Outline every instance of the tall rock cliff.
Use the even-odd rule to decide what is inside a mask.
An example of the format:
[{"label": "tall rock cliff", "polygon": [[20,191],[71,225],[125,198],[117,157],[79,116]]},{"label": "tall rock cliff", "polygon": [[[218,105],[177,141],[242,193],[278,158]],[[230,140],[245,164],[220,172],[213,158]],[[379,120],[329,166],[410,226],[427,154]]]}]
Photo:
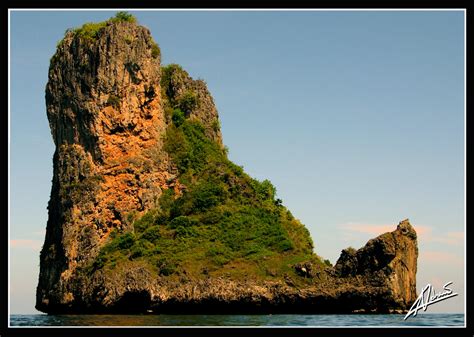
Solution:
[{"label": "tall rock cliff", "polygon": [[[167,126],[161,94],[160,77],[160,52],[148,29],[126,20],[112,20],[102,24],[87,24],[77,30],[69,31],[59,45],[50,65],[46,96],[47,114],[56,148],[53,161],[54,171],[46,239],[41,255],[42,269],[38,296],[46,303],[50,298],[62,302],[73,296],[65,288],[76,267],[97,255],[97,251],[113,229],[126,230],[131,226],[133,214],[155,207],[163,189],[171,188],[179,191],[179,184],[176,180],[177,170],[164,150],[162,136]],[[212,99],[203,83],[196,84],[185,76],[175,83],[176,96],[188,86],[200,86],[199,95],[195,101],[216,111]],[[216,130],[214,138],[221,142],[220,131]],[[190,111],[199,116],[199,111]],[[217,112],[213,118],[217,120]]]},{"label": "tall rock cliff", "polygon": [[103,23],[90,23],[66,33],[51,61],[46,92],[47,114],[56,148],[53,160],[54,168],[46,236],[41,255],[36,309],[51,313],[212,311],[246,312],[279,311],[344,312],[365,311],[386,312],[407,309],[414,298],[417,254],[416,233],[407,221],[401,222],[396,230],[370,241],[360,250],[345,250],[334,268],[324,264],[313,251],[313,243],[306,228],[275,197],[275,189],[269,181],[260,182],[250,177],[238,166],[229,161],[222,140],[217,110],[204,82],[192,79],[179,65],[160,66],[160,50],[147,29],[137,24],[131,15],[121,13]]}]

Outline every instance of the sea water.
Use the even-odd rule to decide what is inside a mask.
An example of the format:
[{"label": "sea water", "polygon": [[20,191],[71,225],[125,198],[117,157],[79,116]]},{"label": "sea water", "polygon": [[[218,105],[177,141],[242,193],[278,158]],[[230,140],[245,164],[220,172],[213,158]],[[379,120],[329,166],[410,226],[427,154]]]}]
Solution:
[{"label": "sea water", "polygon": [[227,326],[231,327],[236,326],[242,327],[247,326],[263,326],[267,327],[276,326],[294,326],[314,327],[367,326],[387,327],[396,326],[464,326],[464,314],[454,314],[425,313],[412,316],[404,320],[405,315],[378,315],[374,314],[368,315],[355,314],[349,315],[285,315],[281,314],[275,315],[48,315],[44,314],[24,315],[10,315],[10,326],[116,326],[141,326],[146,327],[151,326],[155,327],[160,326]]}]

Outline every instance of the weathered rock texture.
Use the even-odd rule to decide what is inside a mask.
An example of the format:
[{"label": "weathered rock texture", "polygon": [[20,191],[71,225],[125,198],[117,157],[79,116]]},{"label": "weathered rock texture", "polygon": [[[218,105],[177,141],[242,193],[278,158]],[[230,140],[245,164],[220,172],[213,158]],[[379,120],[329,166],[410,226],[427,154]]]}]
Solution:
[{"label": "weathered rock texture", "polygon": [[46,237],[41,254],[40,276],[37,291],[37,309],[48,313],[127,312],[169,312],[174,311],[187,312],[388,312],[407,309],[416,296],[415,286],[417,253],[416,233],[407,220],[401,222],[395,231],[381,235],[357,251],[349,249],[343,251],[335,267],[322,267],[309,262],[293,265],[298,279],[287,276],[281,279],[263,280],[250,275],[243,281],[224,276],[214,277],[205,274],[198,278],[184,274],[178,277],[158,277],[144,265],[125,262],[123,267],[112,273],[100,269],[89,275],[76,271],[95,259],[113,229],[127,231],[139,215],[155,207],[163,190],[172,189],[179,195],[183,188],[177,177],[177,170],[163,147],[163,136],[171,118],[166,110],[178,104],[188,118],[197,120],[204,125],[206,135],[222,146],[217,110],[204,82],[191,79],[186,72],[170,69],[166,74],[166,94],[161,89],[160,56],[147,28],[128,22],[110,22],[92,38],[85,38],[73,32],[68,32],[52,58],[46,90],[47,113],[56,149],[53,160],[54,168]]},{"label": "weathered rock texture", "polygon": [[[350,283],[362,280],[365,284],[373,286],[380,291],[386,291],[379,305],[389,308],[409,308],[416,298],[416,277],[418,252],[416,232],[407,219],[400,222],[395,231],[383,234],[371,240],[363,247],[356,251],[352,249],[344,249],[334,268],[334,275]],[[378,307],[377,311],[383,309]]]},{"label": "weathered rock texture", "polygon": [[[163,189],[173,188],[179,192],[180,186],[176,179],[176,168],[171,164],[167,153],[162,150],[163,135],[167,125],[160,93],[160,55],[153,55],[154,42],[148,29],[129,22],[110,23],[93,39],[86,39],[72,32],[66,34],[51,62],[46,93],[47,114],[56,148],[53,161],[54,169],[46,239],[41,254],[41,271],[38,293],[39,306],[47,306],[49,302],[66,303],[74,297],[68,289],[69,281],[76,267],[87,262],[94,257],[103,242],[114,228],[123,230],[130,225],[134,215],[154,207]],[[196,82],[201,94],[198,99],[202,106],[209,106],[215,111],[212,99],[202,82]],[[194,82],[184,78],[186,84]],[[215,137],[221,139],[217,129]]]},{"label": "weathered rock texture", "polygon": [[[192,79],[187,72],[181,69],[181,67],[175,65],[170,67],[166,75],[166,88],[163,97],[168,100],[169,106],[179,106],[190,119],[196,120],[203,124],[206,130],[206,136],[222,145],[222,137],[219,124],[218,113],[211,95],[208,90],[204,81],[199,79],[197,80]],[[196,102],[187,104],[177,104],[184,99],[184,102],[191,100]]]}]

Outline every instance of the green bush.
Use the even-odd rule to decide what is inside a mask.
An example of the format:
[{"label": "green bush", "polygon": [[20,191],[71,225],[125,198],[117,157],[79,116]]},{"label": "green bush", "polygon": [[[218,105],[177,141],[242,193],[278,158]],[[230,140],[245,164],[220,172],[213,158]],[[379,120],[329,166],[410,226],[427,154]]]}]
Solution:
[{"label": "green bush", "polygon": [[156,59],[157,58],[161,55],[161,52],[159,47],[158,44],[154,43],[153,42],[151,49],[151,53],[152,57]]},{"label": "green bush", "polygon": [[201,212],[218,205],[223,203],[226,198],[227,194],[225,190],[221,185],[214,182],[203,182],[194,189],[190,195],[192,199],[193,205],[193,211]]},{"label": "green bush", "polygon": [[184,112],[186,116],[189,116],[193,110],[197,107],[198,103],[197,96],[192,90],[187,90],[179,99],[177,103],[177,107],[182,111]]},{"label": "green bush", "polygon": [[135,259],[141,257],[145,255],[145,250],[142,246],[136,245],[134,245],[131,250],[130,259]]},{"label": "green bush", "polygon": [[180,238],[187,237],[196,237],[198,234],[196,230],[193,227],[180,225],[176,228],[175,233],[176,237],[182,237]]},{"label": "green bush", "polygon": [[173,110],[172,119],[173,124],[177,127],[181,126],[184,123],[185,119],[185,115],[183,111],[178,108]]},{"label": "green bush", "polygon": [[134,228],[137,233],[139,233],[143,232],[148,228],[154,225],[154,221],[155,219],[152,212],[147,212],[140,218],[134,222]]},{"label": "green bush", "polygon": [[254,180],[253,179],[252,184],[257,194],[257,197],[261,200],[273,200],[275,197],[276,193],[276,189],[273,185],[269,180],[265,180],[261,182],[256,181],[258,180]]},{"label": "green bush", "polygon": [[171,102],[173,97],[174,99],[174,92],[171,92],[171,87],[172,77],[175,72],[184,72],[184,71],[180,65],[176,64],[169,64],[169,65],[161,67],[161,78],[160,83],[163,90],[163,97],[169,100]]},{"label": "green bush", "polygon": [[75,35],[85,40],[93,40],[97,38],[100,31],[105,27],[106,27],[106,22],[101,22],[97,23],[87,23],[82,26],[74,31]]},{"label": "green bush", "polygon": [[131,248],[133,245],[136,239],[134,233],[128,232],[118,237],[114,240],[118,240],[116,242],[116,246],[120,249],[122,250]]},{"label": "green bush", "polygon": [[143,257],[150,257],[154,255],[159,252],[154,244],[142,238],[141,240],[135,241],[134,245],[130,248],[129,260],[132,260]]},{"label": "green bush", "polygon": [[125,22],[136,23],[137,21],[137,19],[131,14],[127,12],[123,11],[118,11],[115,16],[109,19],[108,21],[113,22]]},{"label": "green bush", "polygon": [[[116,15],[108,20],[101,22],[93,23],[91,22],[83,24],[82,26],[74,29],[67,29],[65,34],[72,32],[76,36],[88,42],[92,42],[97,39],[101,30],[106,27],[109,23],[126,22],[136,23],[137,21],[133,15],[126,12],[121,11],[116,13]],[[57,49],[61,46],[64,40],[62,38],[57,44]]]},{"label": "green bush", "polygon": [[162,225],[167,223],[170,218],[170,212],[171,208],[174,204],[175,198],[175,194],[173,189],[167,189],[162,192],[162,194],[159,199],[159,209],[157,210],[157,214],[155,218],[154,223],[156,225]]},{"label": "green bush", "polygon": [[196,221],[186,216],[181,216],[174,218],[169,224],[169,228],[173,229],[177,229],[179,227],[188,227],[192,226],[196,224]]},{"label": "green bush", "polygon": [[276,245],[273,246],[275,247],[277,251],[282,252],[286,251],[291,250],[295,247],[294,246],[291,241],[283,236],[282,235],[283,240],[279,241]]},{"label": "green bush", "polygon": [[218,208],[215,208],[203,213],[200,217],[199,223],[200,222],[204,224],[211,224],[211,225],[219,223],[223,218],[224,216],[223,211]]},{"label": "green bush", "polygon": [[220,182],[215,180],[211,180],[207,181],[204,181],[193,187],[193,189],[185,193],[171,205],[169,214],[171,218],[180,217],[178,216],[193,214],[201,214],[215,206],[223,204],[228,195],[224,185]]},{"label": "green bush", "polygon": [[176,272],[177,267],[175,263],[170,259],[162,257],[157,260],[156,266],[158,267],[160,275],[167,276],[171,275]]},{"label": "green bush", "polygon": [[154,226],[145,230],[141,236],[141,238],[148,241],[152,243],[155,243],[160,237],[160,230],[159,226]]}]

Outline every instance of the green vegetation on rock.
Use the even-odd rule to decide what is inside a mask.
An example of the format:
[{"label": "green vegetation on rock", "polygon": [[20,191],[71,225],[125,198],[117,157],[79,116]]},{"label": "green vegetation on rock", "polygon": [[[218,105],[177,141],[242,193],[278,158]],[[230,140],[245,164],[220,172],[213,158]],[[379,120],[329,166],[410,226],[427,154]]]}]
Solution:
[{"label": "green vegetation on rock", "polygon": [[72,30],[76,37],[77,36],[87,41],[91,41],[97,38],[100,31],[102,29],[107,26],[107,21],[103,21],[105,22],[93,23],[86,23],[80,27]]},{"label": "green vegetation on rock", "polygon": [[[276,197],[276,190],[269,180],[259,181],[252,178],[227,158],[226,149],[206,136],[204,127],[200,122],[188,118],[180,107],[192,109],[194,93],[190,92],[184,95],[184,102],[170,102],[178,108],[166,107],[172,110],[171,123],[167,129],[163,146],[178,169],[178,181],[186,187],[182,194],[177,194],[172,190],[165,190],[159,200],[159,208],[149,211],[133,223],[134,232],[115,233],[109,243],[104,246],[92,267],[114,270],[120,261],[141,261],[146,263],[158,274],[167,276],[183,274],[197,276],[207,272],[216,275],[226,274],[238,278],[245,278],[250,274],[258,277],[271,278],[294,273],[292,266],[296,263],[310,260],[323,267],[323,263],[313,252],[313,244],[308,231],[281,203]],[[165,67],[162,78],[162,90],[166,92],[169,78]],[[171,65],[176,70],[179,66]]]},{"label": "green vegetation on rock", "polygon": [[120,11],[116,13],[116,15],[108,20],[110,22],[124,22],[137,23],[137,19],[131,14],[123,11]]},{"label": "green vegetation on rock", "polygon": [[173,98],[175,96],[173,91],[172,81],[172,77],[174,73],[183,73],[184,71],[180,65],[176,64],[170,64],[166,66],[162,66],[161,71],[161,79],[162,97],[166,100],[166,104],[171,106],[175,105]]},{"label": "green vegetation on rock", "polygon": [[157,58],[161,55],[161,52],[159,47],[157,43],[153,43],[152,46],[152,50],[151,48],[152,53],[152,57],[156,59]]},{"label": "green vegetation on rock", "polygon": [[[97,39],[101,30],[105,28],[109,24],[122,22],[137,23],[136,19],[133,15],[126,12],[120,11],[122,12],[117,12],[115,16],[105,21],[95,23],[93,22],[89,22],[84,24],[80,27],[72,29],[68,29],[65,33],[72,32],[76,36],[87,42],[92,42]],[[155,43],[156,46],[152,46],[152,53],[158,47]],[[57,44],[57,48],[64,42],[61,40]],[[158,52],[159,54],[159,47]]]}]

